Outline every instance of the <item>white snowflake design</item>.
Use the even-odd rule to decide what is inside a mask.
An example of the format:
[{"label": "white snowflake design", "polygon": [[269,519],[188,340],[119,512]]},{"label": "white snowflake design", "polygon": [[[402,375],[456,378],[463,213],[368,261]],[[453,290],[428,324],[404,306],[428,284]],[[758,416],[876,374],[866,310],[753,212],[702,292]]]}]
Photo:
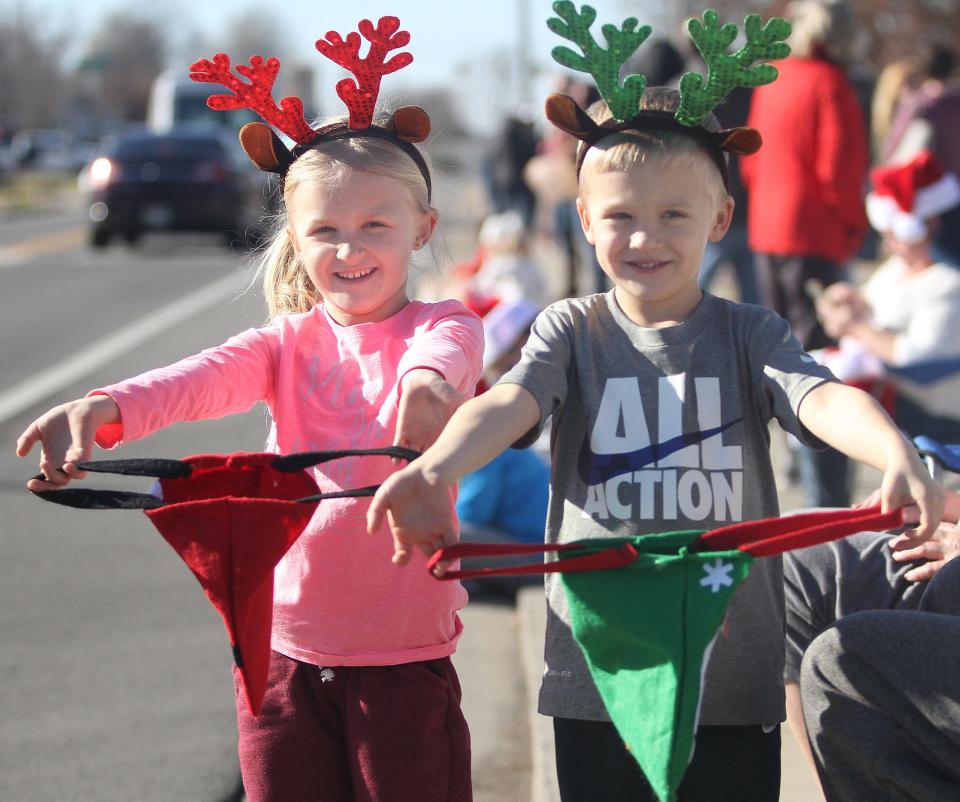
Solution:
[{"label": "white snowflake design", "polygon": [[722,587],[729,587],[735,584],[731,575],[734,567],[733,562],[724,562],[718,557],[713,565],[705,564],[703,567],[706,575],[700,580],[700,585],[705,587],[709,586],[712,593],[718,593]]},{"label": "white snowflake design", "polygon": [[320,672],[320,676],[322,683],[332,682],[335,678],[335,674],[333,670],[329,668],[323,668]]}]

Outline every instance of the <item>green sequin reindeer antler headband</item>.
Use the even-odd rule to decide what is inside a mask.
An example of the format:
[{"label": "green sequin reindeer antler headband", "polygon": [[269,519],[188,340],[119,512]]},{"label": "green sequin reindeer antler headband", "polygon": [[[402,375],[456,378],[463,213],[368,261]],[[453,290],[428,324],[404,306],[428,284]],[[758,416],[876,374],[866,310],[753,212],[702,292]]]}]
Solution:
[{"label": "green sequin reindeer antler headband", "polygon": [[546,100],[546,114],[552,123],[584,143],[578,151],[577,172],[587,150],[605,137],[620,130],[670,130],[695,138],[715,160],[726,185],[727,181],[725,153],[748,155],[760,149],[762,142],[759,131],[745,127],[711,131],[702,126],[703,119],[735,88],[759,86],[773,82],[779,73],[773,65],[760,62],[785,58],[791,52],[786,40],[791,31],[790,23],[781,18],[772,18],[764,25],[758,15],[747,15],[744,25],[746,43],[735,53],[728,52],[739,31],[732,22],[721,25],[716,11],[704,10],[702,22],[695,18],[689,21],[688,30],[708,69],[707,77],[691,72],[685,73],[679,83],[680,103],[676,112],[638,109],[646,86],[646,78],[641,74],[630,74],[620,83],[620,68],[651,34],[650,25],[639,26],[635,17],[627,18],[619,27],[607,23],[600,28],[608,45],[604,49],[589,30],[596,18],[596,11],[588,5],[581,6],[580,12],[570,0],[559,0],[552,5],[557,16],[546,21],[550,30],[579,46],[581,55],[565,45],[554,47],[552,57],[563,66],[588,73],[593,77],[601,96],[609,107],[612,119],[597,124],[570,96],[555,93]]}]

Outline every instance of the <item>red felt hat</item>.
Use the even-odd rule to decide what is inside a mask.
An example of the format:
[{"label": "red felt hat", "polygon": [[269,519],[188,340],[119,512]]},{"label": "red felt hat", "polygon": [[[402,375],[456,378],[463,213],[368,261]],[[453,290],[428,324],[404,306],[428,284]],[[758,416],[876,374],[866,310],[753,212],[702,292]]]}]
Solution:
[{"label": "red felt hat", "polygon": [[927,236],[926,220],[939,215],[960,203],[960,181],[955,174],[946,172],[930,151],[923,150],[906,163],[876,167],[870,173],[873,187],[866,200],[866,211],[872,226],[880,232],[889,233],[906,242],[920,242]]}]

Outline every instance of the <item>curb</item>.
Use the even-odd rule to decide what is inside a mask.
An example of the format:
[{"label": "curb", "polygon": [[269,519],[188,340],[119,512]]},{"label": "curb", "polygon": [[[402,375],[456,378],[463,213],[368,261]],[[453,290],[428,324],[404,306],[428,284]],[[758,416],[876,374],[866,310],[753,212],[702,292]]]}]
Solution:
[{"label": "curb", "polygon": [[546,606],[544,590],[541,586],[524,587],[518,591],[516,605],[519,624],[520,653],[524,674],[527,696],[528,721],[531,741],[531,802],[561,802],[556,777],[554,739],[552,719],[537,712],[537,703],[541,678],[543,673],[543,648],[546,619]]}]

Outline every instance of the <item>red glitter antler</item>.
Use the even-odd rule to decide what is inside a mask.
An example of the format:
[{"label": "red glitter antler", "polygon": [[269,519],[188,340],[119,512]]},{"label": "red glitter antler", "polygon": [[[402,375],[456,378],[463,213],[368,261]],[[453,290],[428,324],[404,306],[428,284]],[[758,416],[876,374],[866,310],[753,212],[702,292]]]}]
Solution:
[{"label": "red glitter antler", "polygon": [[279,108],[271,95],[280,66],[279,59],[271,57],[265,60],[260,56],[251,56],[249,65],[237,64],[236,71],[248,79],[250,83],[243,82],[230,72],[230,57],[218,52],[211,61],[207,59],[198,60],[190,66],[190,79],[199,82],[218,83],[232,91],[233,95],[222,94],[209,96],[206,105],[215,110],[251,109],[280,131],[286,134],[299,144],[307,144],[317,135],[304,118],[302,101],[297,97],[286,97],[281,100]]},{"label": "red glitter antler", "polygon": [[317,40],[316,45],[318,51],[336,63],[353,73],[356,79],[346,78],[337,83],[336,88],[338,94],[349,110],[349,126],[355,129],[367,128],[372,124],[374,108],[378,95],[382,76],[398,70],[412,62],[414,57],[409,53],[398,53],[387,61],[386,56],[390,50],[404,47],[409,43],[410,37],[408,31],[399,31],[400,23],[398,17],[384,16],[379,19],[376,29],[370,20],[364,19],[359,22],[359,31],[371,44],[366,58],[359,58],[360,36],[355,32],[348,33],[345,41],[336,31],[327,32],[325,39]]}]

